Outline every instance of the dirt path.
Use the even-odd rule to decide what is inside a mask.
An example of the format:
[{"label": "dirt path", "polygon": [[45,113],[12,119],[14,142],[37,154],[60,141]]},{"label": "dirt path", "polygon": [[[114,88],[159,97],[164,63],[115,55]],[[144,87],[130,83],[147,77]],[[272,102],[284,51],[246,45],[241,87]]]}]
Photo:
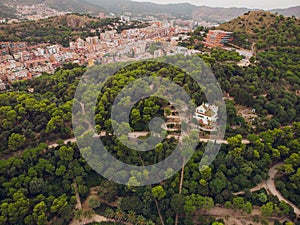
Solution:
[{"label": "dirt path", "polygon": [[[228,142],[227,140],[223,140],[211,138],[199,138],[199,141],[202,142],[207,143],[210,141],[215,142],[218,144],[228,144]],[[148,132],[132,132],[128,134],[128,137],[133,138],[137,138],[146,136],[150,133]],[[167,136],[168,140],[169,139],[173,137],[178,139],[181,136],[178,134],[172,134]],[[64,141],[64,144],[66,144],[69,142],[73,143],[76,142],[76,138],[72,138]],[[242,144],[249,144],[250,142],[249,140],[245,139],[243,139],[242,142]],[[102,137],[106,135],[104,131],[99,135],[95,136],[96,137]],[[56,143],[48,146],[49,148],[53,147],[57,147],[59,145]]]},{"label": "dirt path", "polygon": [[[251,214],[247,214],[238,210],[229,209],[216,205],[215,207],[205,212],[198,210],[195,215],[194,223],[192,224],[200,224],[202,223],[198,221],[198,217],[201,215],[206,215],[215,217],[217,219],[223,219],[225,223],[225,225],[261,225],[261,223],[254,222],[255,217],[256,218],[261,218],[261,212],[260,207],[254,206],[252,211]],[[281,222],[282,223],[286,222],[288,220],[285,218],[271,218],[268,222],[269,225],[274,225],[274,221],[275,219]]]},{"label": "dirt path", "polygon": [[98,223],[105,222],[115,222],[115,221],[99,215],[95,215],[91,218],[89,219],[85,218],[81,220],[83,221],[74,220],[70,223],[68,224],[71,225],[79,225],[88,224],[94,222],[100,222]]},{"label": "dirt path", "polygon": [[[77,185],[75,179],[74,181],[74,186],[76,197],[76,205],[75,209],[86,211],[91,209],[88,205],[90,198],[94,196],[95,197],[101,202],[101,200],[99,196],[98,196],[96,191],[96,187],[90,189],[90,193],[89,195],[83,203],[81,203],[81,200],[78,191]],[[79,225],[86,224],[94,222],[108,222],[108,221],[112,222],[116,222],[115,220],[107,218],[103,216],[97,214],[93,214],[91,218],[82,218],[82,220],[81,221],[73,219],[69,225]]]},{"label": "dirt path", "polygon": [[[63,141],[63,144],[68,144],[69,142],[74,143],[76,142],[76,138],[69,138],[71,139],[67,139]],[[57,147],[60,145],[56,143],[54,143],[49,145],[48,144],[48,148]]]},{"label": "dirt path", "polygon": [[94,197],[101,203],[103,203],[112,207],[117,207],[119,206],[116,200],[116,202],[108,202],[101,198],[98,194],[98,190],[99,186],[95,186],[97,187],[92,187],[90,190],[90,192],[86,199],[83,203],[82,206],[83,204],[83,208],[84,210],[88,210],[90,209],[88,205],[89,200],[93,197]]},{"label": "dirt path", "polygon": [[82,209],[82,206],[80,196],[78,192],[78,187],[76,182],[74,178],[74,187],[76,199],[76,204],[75,209]]},{"label": "dirt path", "polygon": [[[88,204],[90,199],[93,197],[95,197],[100,203],[104,203],[107,205],[114,207],[118,207],[119,205],[118,201],[112,202],[108,202],[101,198],[98,194],[98,190],[99,186],[94,187],[90,188],[90,193],[82,204],[82,208],[84,211],[91,210],[91,209]],[[73,222],[68,225],[80,225],[89,223],[94,222],[111,222],[116,223],[116,220],[112,219],[96,214],[95,213],[91,219],[85,219],[84,222],[78,223],[77,222],[79,221],[71,221]],[[120,223],[127,225],[133,225],[132,223],[123,221]]]},{"label": "dirt path", "polygon": [[280,192],[276,189],[275,181],[275,177],[278,171],[277,168],[284,163],[278,163],[269,170],[268,174],[270,178],[266,181],[266,187],[267,191],[273,195],[277,196],[281,202],[282,201],[283,201],[290,205],[294,210],[294,211],[298,218],[299,216],[300,218],[300,209],[294,204],[288,200],[284,198]]},{"label": "dirt path", "polygon": [[[298,217],[300,217],[300,209],[294,204],[288,200],[284,198],[280,192],[276,189],[275,180],[276,175],[278,171],[278,167],[279,167],[284,164],[283,163],[279,163],[270,168],[270,169],[268,173],[269,177],[270,178],[266,181],[261,182],[260,184],[249,190],[252,192],[254,192],[263,189],[261,188],[265,188],[269,194],[271,194],[278,197],[279,201],[283,201],[289,205],[293,208],[294,212],[297,216]],[[234,193],[235,195],[244,194],[244,192],[242,191],[240,192]]]},{"label": "dirt path", "polygon": [[[200,215],[207,215],[215,217],[217,219],[223,219],[226,225],[250,225],[250,224],[254,225],[258,225],[262,224],[260,223],[253,222],[253,218],[258,217],[260,217],[261,214],[259,208],[253,208],[252,212],[251,214],[247,214],[243,213],[240,211],[235,211],[231,209],[228,209],[218,206],[215,207],[205,212],[201,211],[200,210],[196,212],[196,215],[194,220],[194,224],[200,224],[202,223],[197,220]],[[268,223],[271,225],[274,223]]]},{"label": "dirt path", "polygon": [[[214,142],[218,144],[228,144],[228,142],[227,140],[223,140],[211,138],[203,138],[199,137],[199,141],[201,142],[208,143],[209,141]],[[128,134],[128,137],[133,138],[137,138],[146,136],[150,133],[148,132],[132,132]],[[6,160],[11,157],[14,157],[21,156],[24,150],[21,150],[16,152],[0,157],[0,160]],[[74,143],[77,141],[75,137],[73,138],[67,139],[63,141],[63,144]],[[166,137],[169,139],[173,137],[178,140],[181,137],[180,134],[171,134]],[[60,145],[57,143],[53,143],[48,145],[48,148],[58,147]],[[98,135],[93,136],[96,137],[102,137],[106,136],[106,132],[104,131],[103,131]],[[243,139],[242,142],[242,144],[248,144],[250,143],[249,140],[245,139]]]}]

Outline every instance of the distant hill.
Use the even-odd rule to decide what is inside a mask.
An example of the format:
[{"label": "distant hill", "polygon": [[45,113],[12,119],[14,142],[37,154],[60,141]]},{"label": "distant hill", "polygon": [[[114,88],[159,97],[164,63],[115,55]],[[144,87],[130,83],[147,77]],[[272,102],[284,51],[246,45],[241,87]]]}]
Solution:
[{"label": "distant hill", "polygon": [[86,2],[83,0],[46,0],[45,3],[51,7],[60,11],[65,11],[81,13],[87,13],[94,14],[104,10],[102,7]]},{"label": "distant hill", "polygon": [[217,7],[213,7],[199,6],[201,7],[197,7],[192,13],[192,17],[196,19],[201,19],[205,21],[223,22],[228,21],[241,15],[251,10],[252,9],[246,8],[227,8]]},{"label": "distant hill", "polygon": [[[128,12],[139,13],[149,13],[153,14],[158,13],[167,13],[172,15],[181,16],[188,16],[197,19],[201,19],[207,21],[223,22],[228,21],[237,17],[249,11],[258,10],[260,9],[238,8],[234,7],[228,8],[218,7],[196,6],[188,3],[172,4],[158,4],[147,2],[138,2],[127,0],[81,0],[97,5],[103,8],[107,11],[118,13]],[[283,9],[275,9],[270,12],[277,12],[285,16],[293,16],[300,17],[300,6]]]},{"label": "distant hill", "polygon": [[[232,8],[212,7],[200,6],[192,12],[192,16],[196,19],[200,19],[208,21],[223,22],[231,20],[249,11],[256,11],[260,9],[239,8],[231,7]],[[279,15],[300,17],[300,6],[295,6],[297,7],[292,7],[284,9],[278,9],[270,10],[270,12],[274,13],[278,13]]]},{"label": "distant hill", "polygon": [[300,18],[300,6],[294,6],[296,7],[292,7],[285,9],[278,9],[270,10],[270,12],[277,13],[281,15],[288,16],[294,16],[298,18]]},{"label": "distant hill", "polygon": [[[131,12],[135,14],[156,14],[161,13],[170,14],[174,16],[179,16],[203,20],[205,21],[218,22],[218,23],[228,21],[237,17],[249,11],[257,10],[258,9],[240,8],[233,8],[235,7],[227,8],[218,7],[196,6],[188,3],[172,4],[157,4],[149,2],[137,2],[129,0],[17,0],[1,0],[0,7],[0,16],[10,15],[14,14],[14,9],[6,7],[4,3],[15,6],[20,4],[29,5],[42,3],[60,11],[64,11],[80,13],[87,13],[92,15],[96,15],[100,12],[111,12],[119,14],[126,12]],[[283,9],[279,9],[269,10],[272,12],[276,12],[285,16],[293,16],[300,17],[300,6]]]},{"label": "distant hill", "polygon": [[6,6],[4,3],[0,2],[0,18],[3,17],[14,17],[15,11],[15,9],[10,7]]},{"label": "distant hill", "polygon": [[84,0],[17,0],[19,1],[11,0],[3,0],[3,2],[13,5],[25,5],[40,4],[44,4],[49,6],[50,7],[59,11],[63,11],[79,13],[87,13],[94,14],[104,10],[100,6],[96,5],[93,4]]},{"label": "distant hill", "polygon": [[191,15],[193,10],[197,8],[196,6],[188,3],[172,4],[162,5],[164,4],[158,4],[147,2],[138,2],[127,0],[108,0],[110,1],[104,0],[84,0],[86,1],[104,8],[108,11],[118,13],[128,12],[139,13],[149,13],[153,14],[158,13],[166,13],[179,16],[186,16]]}]

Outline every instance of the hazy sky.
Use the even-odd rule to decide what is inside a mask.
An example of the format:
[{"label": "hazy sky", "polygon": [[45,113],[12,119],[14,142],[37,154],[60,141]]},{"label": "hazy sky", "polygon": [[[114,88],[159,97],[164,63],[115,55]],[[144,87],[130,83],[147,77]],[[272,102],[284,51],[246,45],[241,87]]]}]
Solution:
[{"label": "hazy sky", "polygon": [[242,0],[135,0],[133,1],[147,2],[151,2],[163,4],[172,3],[176,3],[187,2],[191,3],[195,5],[201,5],[217,7],[241,7],[254,8],[265,9],[286,8],[300,5],[300,0],[246,0],[248,1]]}]

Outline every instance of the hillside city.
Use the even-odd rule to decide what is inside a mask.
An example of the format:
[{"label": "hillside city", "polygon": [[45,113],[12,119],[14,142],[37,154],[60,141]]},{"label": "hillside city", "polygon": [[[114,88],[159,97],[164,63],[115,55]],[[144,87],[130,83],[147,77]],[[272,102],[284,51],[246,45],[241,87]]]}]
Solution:
[{"label": "hillside city", "polygon": [[[178,45],[178,41],[188,39],[188,33],[192,31],[194,21],[177,22],[181,25],[175,25],[175,21],[152,21],[148,27],[139,29],[134,29],[126,30],[119,34],[116,30],[106,31],[98,36],[88,37],[84,40],[80,38],[74,42],[70,42],[68,47],[66,48],[59,44],[52,45],[48,43],[33,44],[25,42],[0,42],[0,55],[1,59],[0,68],[1,90],[5,90],[5,84],[18,80],[23,80],[38,76],[44,73],[52,73],[64,63],[77,63],[81,65],[107,64],[106,63],[134,60],[140,60],[161,57],[165,55],[177,54],[186,51]],[[165,46],[162,51],[160,48],[152,53],[146,51],[148,47],[159,42]],[[218,46],[219,39],[209,46]],[[195,53],[196,51],[189,51]]]}]

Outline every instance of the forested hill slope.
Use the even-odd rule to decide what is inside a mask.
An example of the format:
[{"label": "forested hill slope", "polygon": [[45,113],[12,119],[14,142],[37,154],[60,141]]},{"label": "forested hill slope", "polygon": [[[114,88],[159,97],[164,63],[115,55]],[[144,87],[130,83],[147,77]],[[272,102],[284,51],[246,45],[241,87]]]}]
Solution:
[{"label": "forested hill slope", "polygon": [[[189,41],[188,46],[202,51],[210,51],[209,56],[201,55],[211,66],[214,73],[218,79],[223,91],[226,91],[230,96],[234,98],[235,103],[255,109],[260,118],[253,121],[256,125],[256,129],[261,130],[278,127],[290,124],[295,121],[300,121],[300,96],[296,94],[300,91],[300,63],[299,59],[300,49],[300,36],[299,19],[291,17],[286,17],[264,12],[258,11],[247,13],[229,22],[220,25],[217,29],[220,29],[234,32],[234,39],[233,43],[235,47],[247,48],[254,51],[253,57],[251,57],[249,66],[239,66],[235,61],[239,61],[238,54],[234,51],[228,51],[221,49],[204,49],[199,42],[203,38],[195,31]],[[239,129],[238,133],[243,133]]]},{"label": "forested hill slope", "polygon": [[259,49],[262,48],[276,47],[297,46],[299,47],[300,39],[300,20],[294,17],[286,17],[262,11],[252,11],[245,14],[237,18],[225,23],[220,25],[218,29],[235,32],[237,39],[241,38],[241,35],[244,36],[244,40],[247,39],[253,42],[256,42]]}]

